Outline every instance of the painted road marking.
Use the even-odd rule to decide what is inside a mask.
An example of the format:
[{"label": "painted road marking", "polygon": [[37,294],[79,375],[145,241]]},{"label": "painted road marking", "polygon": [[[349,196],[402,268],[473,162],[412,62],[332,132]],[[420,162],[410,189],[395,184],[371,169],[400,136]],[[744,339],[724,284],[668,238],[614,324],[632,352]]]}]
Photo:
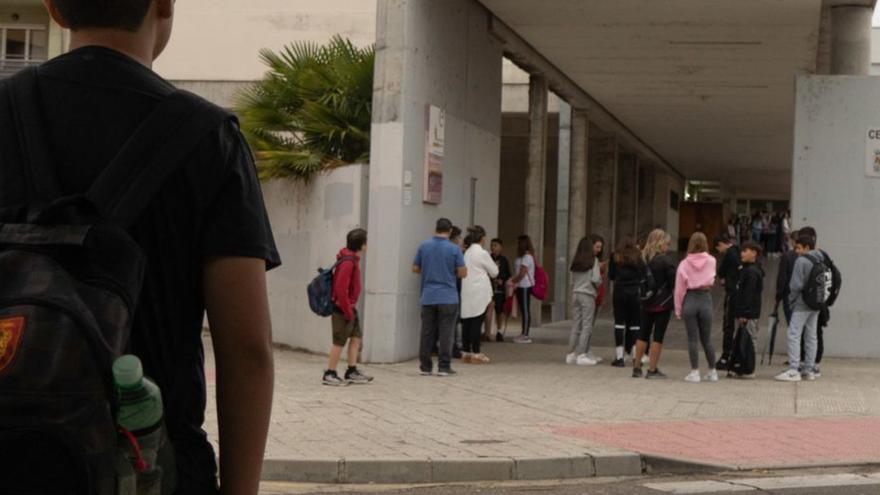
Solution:
[{"label": "painted road marking", "polygon": [[651,483],[643,485],[644,487],[661,492],[676,494],[690,494],[740,492],[760,490],[774,490],[804,488],[813,488],[847,486],[874,485],[880,484],[880,473],[874,473],[865,475],[851,474],[811,475],[801,476],[732,479],[723,481],[708,480],[704,481]]},{"label": "painted road marking", "polygon": [[738,485],[726,482],[706,480],[708,481],[678,482],[650,483],[642,486],[647,488],[663,492],[675,494],[690,494],[713,493],[736,492],[756,491],[756,488],[749,486]]}]

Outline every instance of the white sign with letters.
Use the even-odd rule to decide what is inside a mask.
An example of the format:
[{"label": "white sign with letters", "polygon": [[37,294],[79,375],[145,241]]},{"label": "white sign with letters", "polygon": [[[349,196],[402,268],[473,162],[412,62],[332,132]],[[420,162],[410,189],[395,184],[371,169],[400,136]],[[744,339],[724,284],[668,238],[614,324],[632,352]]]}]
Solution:
[{"label": "white sign with letters", "polygon": [[880,126],[869,128],[866,135],[866,154],[865,158],[866,166],[866,176],[873,178],[880,178]]}]

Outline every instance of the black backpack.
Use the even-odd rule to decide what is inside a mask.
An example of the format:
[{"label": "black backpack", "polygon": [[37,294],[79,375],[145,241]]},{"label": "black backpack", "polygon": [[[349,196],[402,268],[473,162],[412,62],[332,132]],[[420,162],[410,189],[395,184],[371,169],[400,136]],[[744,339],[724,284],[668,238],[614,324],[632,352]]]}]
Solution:
[{"label": "black backpack", "polygon": [[644,304],[649,304],[655,297],[657,290],[656,281],[652,271],[649,266],[645,266],[645,272],[643,277],[639,283],[639,299]]},{"label": "black backpack", "polygon": [[330,268],[319,268],[317,276],[311,281],[307,287],[307,294],[311,310],[317,315],[323,317],[328,317],[332,315],[335,309],[335,305],[332,298],[333,284],[333,278],[337,267],[344,261],[350,261],[354,262],[356,258],[349,256],[344,256],[338,260]]},{"label": "black backpack", "polygon": [[841,274],[828,256],[823,252],[824,260],[807,253],[805,257],[812,262],[812,266],[802,292],[802,296],[805,303],[810,309],[817,311],[824,311],[834,304],[839,294],[842,281]]},{"label": "black backpack", "polygon": [[62,197],[49,154],[37,82],[38,68],[25,70],[7,81],[0,98],[9,97],[18,136],[0,136],[0,161],[11,163],[17,155],[3,154],[4,143],[13,143],[18,148],[28,180],[28,205],[0,210],[0,251],[0,481],[0,493],[53,495],[58,494],[108,495],[116,493],[115,455],[117,450],[116,393],[112,380],[111,363],[127,349],[134,312],[141,290],[146,261],[143,252],[125,230],[133,224],[169,176],[208,132],[218,127],[229,115],[192,95],[176,91],[166,98],[135,132],[86,194]]},{"label": "black backpack", "polygon": [[739,326],[736,331],[734,339],[732,351],[728,366],[729,374],[749,375],[754,373],[756,365],[756,352],[753,341],[746,326]]}]

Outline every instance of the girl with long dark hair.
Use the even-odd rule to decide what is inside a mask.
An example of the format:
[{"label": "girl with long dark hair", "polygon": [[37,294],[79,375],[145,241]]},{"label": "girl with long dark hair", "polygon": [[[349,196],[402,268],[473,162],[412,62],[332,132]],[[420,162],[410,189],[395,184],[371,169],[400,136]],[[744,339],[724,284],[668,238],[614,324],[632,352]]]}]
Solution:
[{"label": "girl with long dark hair", "polygon": [[523,235],[518,237],[517,256],[514,266],[515,275],[512,280],[516,288],[516,297],[520,311],[522,328],[522,334],[514,339],[514,343],[528,344],[532,342],[529,336],[531,320],[531,313],[530,306],[532,291],[534,284],[536,266],[535,255],[535,249],[529,236]]},{"label": "girl with long dark hair", "polygon": [[594,250],[595,243],[591,237],[585,237],[580,241],[570,268],[572,273],[573,293],[573,311],[574,321],[570,335],[568,352],[566,356],[566,363],[587,366],[596,365],[597,361],[588,355],[596,311],[596,298],[602,279],[600,262]]}]

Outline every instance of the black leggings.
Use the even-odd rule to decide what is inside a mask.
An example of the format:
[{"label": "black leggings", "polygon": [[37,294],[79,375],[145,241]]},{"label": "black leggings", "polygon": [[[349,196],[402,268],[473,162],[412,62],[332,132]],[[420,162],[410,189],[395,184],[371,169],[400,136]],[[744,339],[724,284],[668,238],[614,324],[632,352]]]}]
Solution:
[{"label": "black leggings", "polygon": [[518,287],[515,292],[521,315],[522,331],[522,335],[528,336],[529,334],[531,321],[530,302],[532,292],[532,288],[524,288]]},{"label": "black leggings", "polygon": [[462,319],[462,341],[463,347],[462,352],[477,354],[481,353],[481,344],[482,328],[485,318],[485,313],[476,317]]},{"label": "black leggings", "polygon": [[625,352],[629,353],[635,342],[640,330],[641,322],[641,307],[638,295],[638,287],[615,287],[613,295],[613,304],[615,327],[615,344],[618,348],[623,345]]},{"label": "black leggings", "polygon": [[646,342],[655,342],[662,345],[664,339],[665,333],[671,318],[671,310],[657,313],[643,312],[641,328],[639,332],[638,340]]}]

